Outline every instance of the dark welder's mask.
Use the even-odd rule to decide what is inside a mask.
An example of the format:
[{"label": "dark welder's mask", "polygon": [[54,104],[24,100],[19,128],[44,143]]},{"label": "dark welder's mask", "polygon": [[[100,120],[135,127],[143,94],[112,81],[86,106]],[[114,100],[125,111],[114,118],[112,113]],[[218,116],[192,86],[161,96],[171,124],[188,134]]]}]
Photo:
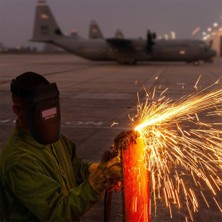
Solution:
[{"label": "dark welder's mask", "polygon": [[26,122],[31,134],[36,141],[41,144],[47,145],[55,142],[59,139],[60,133],[60,111],[59,96],[59,92],[56,83],[50,83],[45,85],[43,84],[36,87],[30,95],[22,95],[23,92],[19,92],[13,89],[13,81],[11,87],[11,91],[16,94],[20,96],[25,97],[25,102],[27,105],[25,115]]}]

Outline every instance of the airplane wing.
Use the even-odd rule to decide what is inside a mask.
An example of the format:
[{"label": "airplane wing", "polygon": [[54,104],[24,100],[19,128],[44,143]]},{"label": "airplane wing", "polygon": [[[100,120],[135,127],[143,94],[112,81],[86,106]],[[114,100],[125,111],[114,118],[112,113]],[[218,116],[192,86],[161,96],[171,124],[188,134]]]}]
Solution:
[{"label": "airplane wing", "polygon": [[134,49],[132,42],[133,41],[128,39],[112,38],[107,38],[106,41],[110,44],[115,47],[122,48]]}]

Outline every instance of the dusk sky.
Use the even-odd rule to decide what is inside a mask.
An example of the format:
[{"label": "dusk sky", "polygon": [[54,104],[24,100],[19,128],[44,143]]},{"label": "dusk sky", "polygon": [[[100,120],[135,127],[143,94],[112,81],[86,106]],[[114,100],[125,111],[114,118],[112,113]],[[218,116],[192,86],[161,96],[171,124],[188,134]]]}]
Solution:
[{"label": "dusk sky", "polygon": [[[203,31],[204,31],[216,21],[222,26],[222,0],[46,0],[54,16],[63,33],[69,34],[71,30],[75,30],[83,37],[88,38],[88,32],[90,20],[96,20],[99,25],[105,37],[112,37],[117,29],[121,29],[125,37],[145,37],[148,29],[155,31],[157,35],[161,35],[174,31],[177,38],[200,38]],[[35,43],[29,43],[28,41],[32,36],[35,8],[38,0],[0,0],[0,42],[7,46],[35,46]],[[194,36],[190,35],[196,27],[200,27],[200,31]]]}]

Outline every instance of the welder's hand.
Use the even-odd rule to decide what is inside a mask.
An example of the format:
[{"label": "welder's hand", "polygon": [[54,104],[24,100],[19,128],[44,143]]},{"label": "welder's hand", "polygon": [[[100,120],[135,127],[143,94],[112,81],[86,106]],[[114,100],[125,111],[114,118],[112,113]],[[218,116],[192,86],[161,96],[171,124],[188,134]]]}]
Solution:
[{"label": "welder's hand", "polygon": [[119,150],[126,149],[129,145],[132,142],[136,144],[136,139],[140,136],[138,131],[132,130],[128,131],[124,131],[120,133],[120,134],[115,137],[114,142],[114,150]]},{"label": "welder's hand", "polygon": [[106,190],[108,190],[110,192],[114,190],[118,192],[119,191],[121,190],[122,182],[122,166],[118,165],[116,165],[112,167],[107,169],[106,171],[105,169],[105,176],[108,182],[108,187],[107,185]]},{"label": "welder's hand", "polygon": [[122,170],[120,158],[121,157],[117,156],[105,162],[101,162],[98,166],[89,176],[89,182],[92,188],[98,193],[100,193],[109,188],[115,185],[119,181],[121,181],[122,177]]},{"label": "welder's hand", "polygon": [[[92,162],[89,167],[89,172],[92,173],[96,168],[97,170],[97,168],[101,162],[104,163],[110,160],[118,155],[118,153],[113,152],[106,150],[103,154],[100,162]],[[112,145],[111,147],[110,147],[112,151],[113,149]]]},{"label": "welder's hand", "polygon": [[117,156],[102,164],[104,164],[105,165],[104,174],[109,184],[107,185],[110,186],[116,185],[117,182],[122,180],[122,165],[120,155]]},{"label": "welder's hand", "polygon": [[112,151],[108,151],[108,150],[104,152],[101,158],[101,162],[106,162],[114,158],[115,156],[116,158],[119,153],[118,152],[114,152],[113,147],[112,145],[110,148]]}]

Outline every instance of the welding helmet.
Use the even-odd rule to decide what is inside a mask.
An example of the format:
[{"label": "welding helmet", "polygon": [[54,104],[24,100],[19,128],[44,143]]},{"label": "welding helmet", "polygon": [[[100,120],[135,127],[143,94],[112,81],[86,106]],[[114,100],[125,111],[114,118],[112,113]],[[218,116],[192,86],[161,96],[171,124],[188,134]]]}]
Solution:
[{"label": "welding helmet", "polygon": [[22,98],[24,102],[25,106],[24,112],[25,120],[27,126],[31,134],[36,141],[41,144],[47,145],[55,142],[59,139],[60,133],[60,115],[59,92],[56,83],[50,83],[42,76],[38,74],[31,72],[26,72],[11,81],[11,92],[15,95]]}]

